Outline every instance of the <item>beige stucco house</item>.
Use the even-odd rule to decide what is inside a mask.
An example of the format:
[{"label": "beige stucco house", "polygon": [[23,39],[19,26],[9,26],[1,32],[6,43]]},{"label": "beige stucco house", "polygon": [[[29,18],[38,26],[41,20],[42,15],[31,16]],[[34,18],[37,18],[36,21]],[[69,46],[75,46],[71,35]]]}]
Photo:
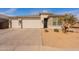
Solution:
[{"label": "beige stucco house", "polygon": [[43,21],[44,23],[44,18],[47,18],[49,15],[50,18],[48,20],[48,28],[61,28],[62,22],[63,21],[59,21],[61,16],[63,19],[64,15],[57,15],[50,13],[40,13],[39,15],[25,16],[10,16],[9,19],[9,28],[43,28],[44,26]]}]

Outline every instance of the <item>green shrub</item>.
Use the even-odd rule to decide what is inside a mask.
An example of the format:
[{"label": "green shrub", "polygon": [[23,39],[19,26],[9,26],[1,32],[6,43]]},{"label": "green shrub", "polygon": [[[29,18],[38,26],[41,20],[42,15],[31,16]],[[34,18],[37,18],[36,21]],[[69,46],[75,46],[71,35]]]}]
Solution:
[{"label": "green shrub", "polygon": [[54,29],[54,32],[59,32],[59,30],[58,29]]}]

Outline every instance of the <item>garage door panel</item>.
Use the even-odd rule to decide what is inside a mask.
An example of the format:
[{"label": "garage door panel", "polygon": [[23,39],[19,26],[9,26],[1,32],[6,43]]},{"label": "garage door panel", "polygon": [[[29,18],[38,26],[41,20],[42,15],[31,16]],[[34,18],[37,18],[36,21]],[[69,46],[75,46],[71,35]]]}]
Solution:
[{"label": "garage door panel", "polygon": [[41,20],[23,20],[23,28],[41,28],[42,27]]}]

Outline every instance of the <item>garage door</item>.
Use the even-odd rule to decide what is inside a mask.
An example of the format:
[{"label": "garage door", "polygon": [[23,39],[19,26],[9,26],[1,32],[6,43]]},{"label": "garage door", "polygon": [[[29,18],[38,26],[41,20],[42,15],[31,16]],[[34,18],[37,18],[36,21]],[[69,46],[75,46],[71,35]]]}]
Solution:
[{"label": "garage door", "polygon": [[20,25],[18,20],[12,20],[12,28],[21,28],[21,25]]},{"label": "garage door", "polygon": [[23,19],[23,28],[42,28],[42,23],[40,19],[41,18],[26,18],[28,19]]}]

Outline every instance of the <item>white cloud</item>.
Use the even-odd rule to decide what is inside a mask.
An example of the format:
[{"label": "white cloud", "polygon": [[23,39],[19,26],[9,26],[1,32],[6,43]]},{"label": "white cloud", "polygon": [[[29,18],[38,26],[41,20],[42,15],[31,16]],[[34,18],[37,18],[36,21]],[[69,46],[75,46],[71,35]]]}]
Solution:
[{"label": "white cloud", "polygon": [[38,14],[43,12],[47,13],[52,11],[45,9],[41,9],[39,10],[32,10],[27,14],[30,15],[38,15]]},{"label": "white cloud", "polygon": [[48,13],[48,10],[43,10],[42,12]]},{"label": "white cloud", "polygon": [[12,8],[6,11],[4,12],[7,13],[12,13],[16,11],[16,8]]},{"label": "white cloud", "polygon": [[37,11],[33,11],[28,14],[30,15],[37,15],[41,12]]},{"label": "white cloud", "polygon": [[0,12],[0,14],[3,14],[9,16],[15,16],[11,14],[13,13],[18,9],[14,8],[11,8],[3,12]]}]

